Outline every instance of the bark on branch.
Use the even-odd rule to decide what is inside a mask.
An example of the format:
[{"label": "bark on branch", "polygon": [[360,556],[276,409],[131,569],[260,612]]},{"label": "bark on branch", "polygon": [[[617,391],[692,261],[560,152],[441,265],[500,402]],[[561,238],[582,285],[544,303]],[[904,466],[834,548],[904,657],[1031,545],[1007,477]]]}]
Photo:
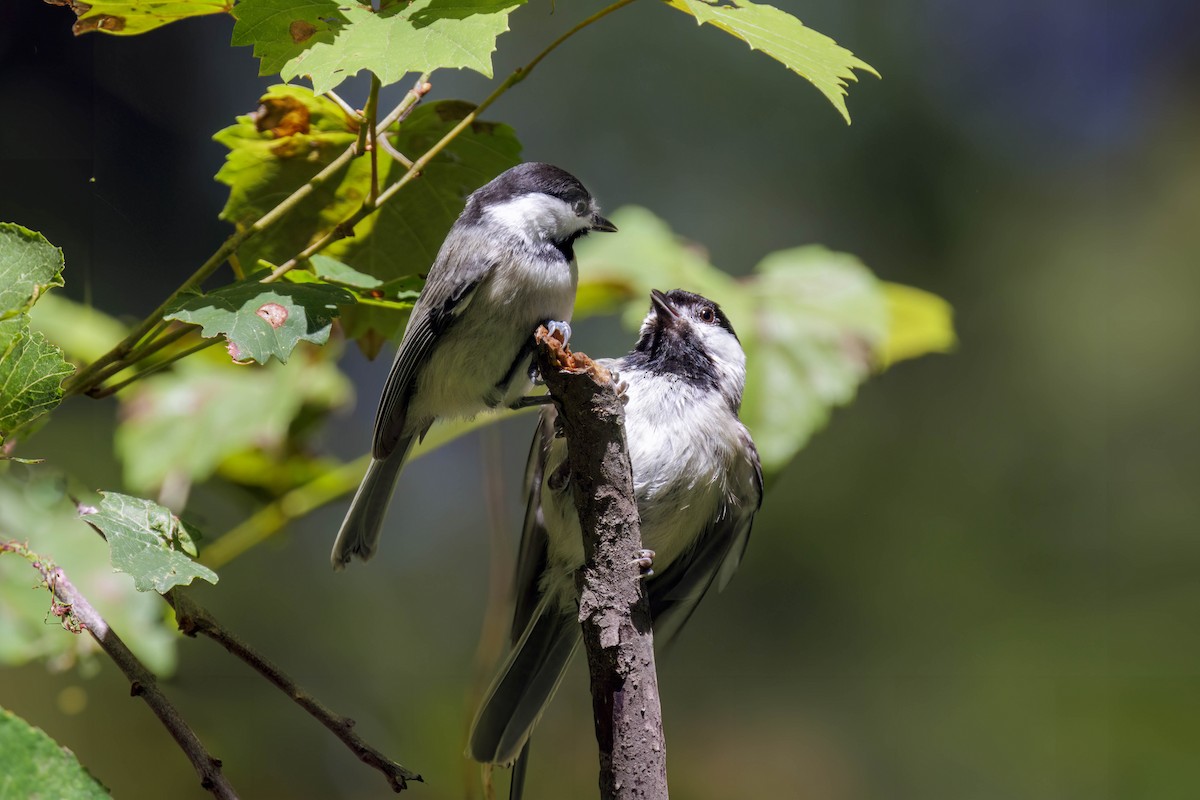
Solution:
[{"label": "bark on branch", "polygon": [[131,695],[142,699],[158,717],[194,766],[203,788],[222,800],[237,800],[238,795],[221,771],[221,761],[210,754],[196,734],[158,687],[156,678],[134,655],[89,602],[80,594],[61,569],[33,553],[23,544],[12,541],[0,541],[0,552],[13,552],[23,556],[41,573],[46,586],[53,596],[52,612],[62,620],[64,628],[74,633],[88,632],[131,682]]},{"label": "bark on branch", "polygon": [[576,576],[580,595],[580,618],[589,668],[597,740],[600,752],[600,794],[603,800],[666,799],[668,795],[663,728],[654,657],[651,618],[639,566],[634,562],[642,545],[630,463],[625,440],[623,403],[609,372],[579,352],[574,354],[541,327],[536,334],[538,367],[557,406],[567,442],[569,468],[582,530],[586,564]]}]

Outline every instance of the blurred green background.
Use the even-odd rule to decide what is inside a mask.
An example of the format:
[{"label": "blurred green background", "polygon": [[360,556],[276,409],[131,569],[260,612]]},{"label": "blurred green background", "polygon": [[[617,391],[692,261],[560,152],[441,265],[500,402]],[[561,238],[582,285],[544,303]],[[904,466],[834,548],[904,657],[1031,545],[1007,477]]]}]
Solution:
[{"label": "blurred green background", "polygon": [[[1081,798],[1194,798],[1200,791],[1200,514],[1195,457],[1200,226],[1200,58],[1192,40],[1200,14],[1195,4],[929,0],[780,3],[881,71],[851,86],[849,129],[812,87],[740,43],[647,1],[584,32],[486,115],[515,126],[527,158],[559,163],[581,177],[609,210],[631,202],[651,208],[728,270],[747,271],[767,252],[812,241],[857,254],[883,278],[933,290],[955,305],[958,352],[903,364],[868,383],[774,482],[737,581],[705,606],[660,663],[672,790],[677,798]],[[210,134],[254,107],[264,85],[248,49],[228,49],[230,19],[200,18],[132,39],[70,36],[70,13],[29,1],[0,9],[0,218],[38,230],[65,251],[68,295],[139,319],[224,239],[223,188],[211,180],[224,155]],[[220,587],[199,589],[199,599],[334,708],[357,719],[363,736],[426,776],[412,798],[471,798],[478,771],[461,757],[475,690],[492,665],[475,663],[489,576],[487,481],[503,500],[498,525],[516,541],[519,477],[533,421],[524,416],[446,447],[407,470],[392,507],[395,530],[370,566],[332,574],[326,556],[345,502],[325,508],[221,570]],[[246,798],[386,797],[384,782],[256,675],[206,641],[183,640],[168,690]],[[0,671],[0,702],[68,746],[120,798],[206,798],[183,756],[109,663],[90,676],[32,665]],[[530,796],[559,798],[594,796],[596,761],[585,672],[577,663],[534,738]],[[38,437],[38,452],[98,489],[121,487],[110,445],[115,403],[72,399]],[[360,401],[327,427],[320,444],[345,459],[364,453],[386,366],[349,351],[345,361]],[[522,63],[584,12],[539,1],[517,12],[496,56],[497,76]],[[248,497],[215,483],[192,492],[193,518],[217,533],[254,509]],[[576,342],[591,353],[620,353],[632,338],[612,321],[581,325]],[[479,100],[488,89],[479,75],[437,73],[434,96]]]}]

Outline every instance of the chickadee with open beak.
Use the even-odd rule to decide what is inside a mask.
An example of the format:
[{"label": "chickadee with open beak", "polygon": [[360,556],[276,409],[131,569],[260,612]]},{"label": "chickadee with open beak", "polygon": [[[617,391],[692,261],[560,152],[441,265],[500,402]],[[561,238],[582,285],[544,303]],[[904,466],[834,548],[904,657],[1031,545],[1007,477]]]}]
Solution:
[{"label": "chickadee with open beak", "polygon": [[589,231],[615,231],[616,227],[600,215],[594,199],[580,181],[562,169],[543,163],[524,163],[505,172],[470,195],[464,209],[445,239],[412,312],[378,406],[373,437],[372,460],[342,524],[330,558],[335,569],[342,569],[354,556],[367,561],[376,550],[383,522],[400,470],[413,446],[437,419],[470,417],[486,409],[516,406],[532,385],[533,332],[542,324],[568,335],[578,280],[573,244]]},{"label": "chickadee with open beak", "polygon": [[[724,588],[741,561],[764,490],[760,462],[749,432],[738,417],[746,375],[745,356],[732,326],[718,305],[701,296],[678,289],[668,293],[652,292],[652,304],[633,351],[621,358],[598,362],[618,373],[625,384],[625,431],[644,546],[654,552],[653,571],[646,584],[656,636],[661,642],[677,633],[710,587]],[[575,572],[585,563],[580,526],[570,484],[565,440],[554,435],[554,408],[546,407],[530,454],[528,503],[518,560],[512,651],[489,690],[473,723],[468,753],[481,763],[516,764],[511,797],[520,796],[528,737],[555,690],[581,638]]]}]

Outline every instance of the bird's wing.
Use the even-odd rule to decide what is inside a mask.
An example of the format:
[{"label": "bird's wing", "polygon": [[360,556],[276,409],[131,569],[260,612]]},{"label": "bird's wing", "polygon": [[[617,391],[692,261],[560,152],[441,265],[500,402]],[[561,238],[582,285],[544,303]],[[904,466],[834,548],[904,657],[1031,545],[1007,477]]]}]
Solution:
[{"label": "bird's wing", "polygon": [[461,241],[457,243],[446,246],[431,269],[424,288],[411,313],[410,319],[379,403],[373,437],[373,456],[378,459],[386,458],[405,434],[408,402],[420,369],[428,360],[435,349],[438,339],[450,328],[468,306],[475,292],[490,273],[494,265],[494,258],[485,242]]},{"label": "bird's wing", "polygon": [[693,548],[650,581],[648,588],[656,638],[662,642],[672,640],[687,622],[710,587],[716,582],[718,590],[724,589],[738,568],[748,543],[754,517],[760,506],[763,492],[763,481],[760,460],[748,433],[743,430],[744,442],[747,446],[747,460],[753,468],[750,497],[740,498],[740,502],[723,502],[714,518],[701,534]]},{"label": "bird's wing", "polygon": [[515,606],[511,637],[515,644],[528,625],[539,602],[539,579],[547,567],[548,539],[541,503],[541,493],[547,460],[554,437],[554,429],[557,413],[553,405],[543,407],[528,457],[525,477],[527,502],[514,579]]}]

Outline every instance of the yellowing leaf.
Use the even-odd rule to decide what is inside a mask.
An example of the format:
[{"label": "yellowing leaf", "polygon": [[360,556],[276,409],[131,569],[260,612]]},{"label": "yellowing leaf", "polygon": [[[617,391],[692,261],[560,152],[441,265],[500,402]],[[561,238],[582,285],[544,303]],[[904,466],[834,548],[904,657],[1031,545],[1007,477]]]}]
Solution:
[{"label": "yellowing leaf", "polygon": [[229,12],[233,5],[233,0],[176,0],[172,2],[157,0],[94,0],[90,3],[79,0],[46,0],[49,4],[69,6],[78,16],[72,30],[75,35],[93,32],[102,32],[115,35],[134,35],[144,33],[175,21],[192,17]]},{"label": "yellowing leaf", "polygon": [[883,286],[889,313],[888,333],[877,356],[880,366],[885,368],[900,361],[931,353],[944,353],[953,350],[957,343],[953,325],[953,309],[947,301],[936,295],[914,287],[886,282]]},{"label": "yellowing leaf", "polygon": [[753,3],[748,0],[664,0],[669,6],[692,16],[701,24],[707,23],[747,42],[752,49],[764,52],[811,82],[835,107],[849,124],[850,118],[845,102],[847,81],[857,80],[853,70],[858,69],[879,77],[875,69],[830,38],[805,26],[797,18],[772,6]]}]

